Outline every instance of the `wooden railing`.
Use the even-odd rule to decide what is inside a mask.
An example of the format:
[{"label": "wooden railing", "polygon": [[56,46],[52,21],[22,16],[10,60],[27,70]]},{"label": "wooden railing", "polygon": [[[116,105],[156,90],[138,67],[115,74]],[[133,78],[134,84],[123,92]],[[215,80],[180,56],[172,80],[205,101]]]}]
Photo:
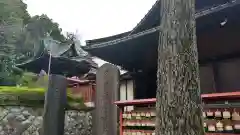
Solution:
[{"label": "wooden railing", "polygon": [[[202,94],[201,96],[203,103],[203,114],[205,114],[204,123],[206,124],[205,131],[206,129],[206,135],[240,135],[236,128],[234,127],[240,123],[240,120],[233,119],[233,115],[236,111],[237,115],[240,111],[240,92],[228,92],[226,93],[222,93]],[[141,99],[125,101],[119,101],[113,102],[120,108],[119,119],[119,129],[120,135],[124,135],[125,133],[134,132],[153,132],[154,129],[151,129],[151,131],[145,129],[141,129],[141,126],[144,125],[146,126],[146,121],[151,124],[155,124],[154,119],[148,119],[150,120],[147,119],[151,117],[155,118],[156,114],[155,109],[156,98],[152,98],[150,99]],[[210,126],[211,124],[216,125],[217,122],[221,122],[225,124],[226,124],[226,120],[223,115],[223,112],[228,112],[231,116],[232,117],[227,119],[229,126],[233,127],[234,130],[228,130],[231,132],[235,132],[233,133],[216,133],[220,131],[215,130],[217,131],[214,133],[210,133],[215,131],[211,131],[211,132],[207,130],[209,124]],[[221,120],[217,119],[208,119],[207,113],[205,112],[213,112],[214,116],[217,110],[221,113]],[[133,130],[131,129],[133,128],[127,129],[133,125],[128,124],[130,123],[134,124],[133,123],[137,125],[138,129],[137,130]],[[142,119],[135,119],[131,117],[139,117],[140,115],[142,116],[143,115],[145,119],[141,120]],[[133,106],[135,109],[130,110],[124,109],[128,106]],[[149,125],[155,129],[155,125]],[[134,128],[137,126],[132,126]],[[139,123],[141,123],[140,125],[139,127]],[[227,131],[223,131],[221,132],[225,132]]]}]

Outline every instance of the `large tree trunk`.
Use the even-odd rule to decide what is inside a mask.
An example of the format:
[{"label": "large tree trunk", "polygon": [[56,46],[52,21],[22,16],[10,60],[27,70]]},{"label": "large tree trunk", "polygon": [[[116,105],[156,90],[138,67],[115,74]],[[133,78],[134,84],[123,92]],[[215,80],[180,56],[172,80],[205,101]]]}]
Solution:
[{"label": "large tree trunk", "polygon": [[161,23],[162,29],[160,33],[158,51],[157,93],[156,97],[157,97],[156,109],[157,113],[156,126],[156,135],[204,135],[204,130],[203,126],[201,102],[200,93],[200,87],[199,74],[198,55],[196,41],[195,14],[195,0],[161,0]]}]

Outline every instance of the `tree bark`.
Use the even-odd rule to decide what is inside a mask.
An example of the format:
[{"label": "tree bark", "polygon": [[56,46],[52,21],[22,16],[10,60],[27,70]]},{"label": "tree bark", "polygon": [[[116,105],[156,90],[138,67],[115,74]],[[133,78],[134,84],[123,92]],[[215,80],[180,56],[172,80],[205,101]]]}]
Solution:
[{"label": "tree bark", "polygon": [[157,91],[156,95],[157,99],[156,108],[157,113],[156,124],[156,135],[204,135],[204,131],[203,124],[201,103],[200,92],[200,83],[199,74],[198,55],[196,41],[195,4],[195,0],[160,0],[161,8],[161,31],[159,35],[158,58],[157,85]]}]

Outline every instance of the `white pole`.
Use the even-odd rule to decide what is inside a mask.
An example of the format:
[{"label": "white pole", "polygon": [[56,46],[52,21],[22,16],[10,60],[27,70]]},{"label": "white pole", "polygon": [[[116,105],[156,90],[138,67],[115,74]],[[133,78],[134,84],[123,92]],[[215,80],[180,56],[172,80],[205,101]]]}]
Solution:
[{"label": "white pole", "polygon": [[[49,54],[49,58],[48,69],[48,80],[50,75],[51,69],[51,60],[52,54],[51,53],[52,47],[52,43],[48,44],[50,45],[50,49],[48,50],[50,50]],[[53,41],[51,40],[50,40],[51,42]],[[48,36],[49,36],[49,35],[48,34]]]},{"label": "white pole", "polygon": [[[50,43],[49,56],[48,68],[47,75],[48,79],[48,83],[46,89],[46,91],[50,90],[49,89],[48,86],[49,88],[50,74],[51,70],[50,72],[51,68],[51,56],[52,58],[51,49],[51,45]],[[47,93],[49,92],[46,92],[45,93],[45,100],[44,107],[45,109],[46,108],[47,102]],[[46,112],[46,110],[44,109],[44,113],[43,114],[47,113]]]},{"label": "white pole", "polygon": [[51,55],[52,57],[51,52],[51,45],[50,47],[50,53],[49,57],[48,70],[48,78],[50,75],[51,70],[50,72],[51,69]]}]

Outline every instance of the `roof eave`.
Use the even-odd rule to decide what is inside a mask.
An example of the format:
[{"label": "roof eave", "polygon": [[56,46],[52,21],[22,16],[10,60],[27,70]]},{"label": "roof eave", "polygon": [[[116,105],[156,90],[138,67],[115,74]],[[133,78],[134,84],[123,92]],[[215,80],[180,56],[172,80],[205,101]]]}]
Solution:
[{"label": "roof eave", "polygon": [[106,42],[120,38],[127,36],[131,31],[126,31],[128,32],[125,32],[118,34],[106,37],[96,39],[88,40],[84,41],[86,42],[86,46],[92,46],[90,45],[101,43]]},{"label": "roof eave", "polygon": [[[91,50],[92,49],[104,47],[106,46],[118,44],[126,41],[140,37],[145,35],[149,33],[150,32],[151,34],[153,30],[154,32],[154,29],[156,29],[160,30],[160,27],[157,27],[153,28],[146,30],[145,31],[130,35],[127,35],[127,36],[112,40],[105,42],[98,43],[89,45],[90,46],[84,46],[83,49],[87,51]],[[229,3],[217,6],[213,8],[205,9],[207,10],[200,11],[195,14],[196,18],[199,18],[204,16],[209,15],[213,13],[218,12],[227,8],[231,8],[232,7],[240,4],[240,0],[235,0],[237,1],[233,1]]]},{"label": "roof eave", "polygon": [[152,7],[147,13],[140,21],[132,30],[129,34],[129,35],[133,34],[138,27],[143,24],[152,13],[157,7],[160,3],[160,0],[157,0],[153,5]]}]

